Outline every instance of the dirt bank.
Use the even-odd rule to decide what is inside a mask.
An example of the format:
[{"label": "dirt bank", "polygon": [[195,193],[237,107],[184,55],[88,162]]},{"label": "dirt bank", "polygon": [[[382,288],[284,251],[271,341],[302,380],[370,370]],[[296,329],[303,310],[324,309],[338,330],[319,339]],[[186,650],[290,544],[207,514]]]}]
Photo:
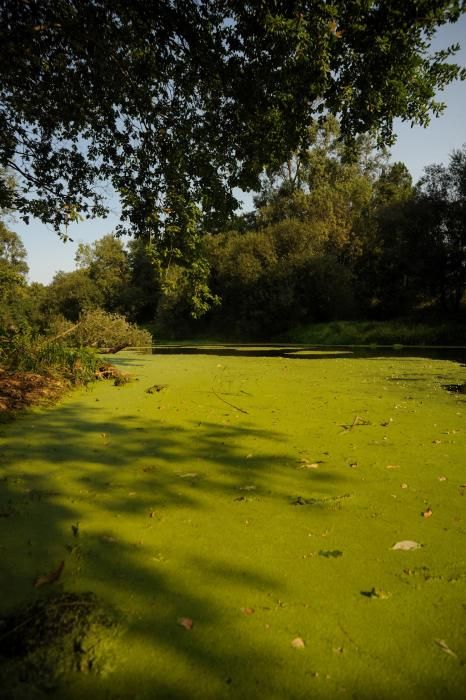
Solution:
[{"label": "dirt bank", "polygon": [[34,404],[48,403],[58,398],[68,387],[69,383],[65,380],[41,374],[20,372],[13,373],[0,369],[0,414],[8,413],[20,410]]}]

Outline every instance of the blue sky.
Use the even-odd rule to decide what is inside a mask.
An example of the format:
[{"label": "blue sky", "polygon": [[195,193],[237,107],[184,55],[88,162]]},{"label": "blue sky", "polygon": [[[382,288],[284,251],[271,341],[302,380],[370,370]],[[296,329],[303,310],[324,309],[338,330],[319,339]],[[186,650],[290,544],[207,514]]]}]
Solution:
[{"label": "blue sky", "polygon": [[[441,117],[432,121],[429,127],[425,129],[418,127],[411,128],[409,123],[395,122],[395,131],[398,136],[397,142],[391,151],[393,160],[402,161],[407,165],[415,181],[419,180],[425,166],[431,163],[447,162],[449,155],[454,149],[462,146],[466,141],[466,83],[455,82],[439,95],[440,99],[447,104],[447,109]],[[63,243],[54,231],[34,220],[27,226],[19,220],[8,222],[9,227],[17,232],[21,237],[28,253],[29,277],[30,282],[49,283],[58,270],[70,271],[74,269],[74,258],[77,246],[80,242],[89,243],[112,231],[119,222],[118,211],[113,211],[107,219],[94,220],[70,226],[69,235],[73,238],[73,242]],[[466,67],[466,15],[456,24],[443,27],[439,30],[432,46],[436,51],[453,43],[460,43],[462,47],[454,60]],[[250,203],[251,199],[247,197],[244,204]]]}]

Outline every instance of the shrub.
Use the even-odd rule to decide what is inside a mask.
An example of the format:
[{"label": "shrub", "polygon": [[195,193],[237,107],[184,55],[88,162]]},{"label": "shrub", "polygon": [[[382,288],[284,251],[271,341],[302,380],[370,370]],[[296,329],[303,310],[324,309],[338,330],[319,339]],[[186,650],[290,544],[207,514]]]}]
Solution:
[{"label": "shrub", "polygon": [[123,316],[106,312],[102,310],[92,310],[84,313],[73,331],[66,335],[66,343],[75,346],[90,346],[100,348],[124,347],[129,346],[135,347],[152,346],[152,337],[150,333],[128,322]]},{"label": "shrub", "polygon": [[34,372],[43,374],[60,375],[74,384],[84,384],[94,379],[99,358],[93,350],[85,348],[73,348],[66,345],[63,340],[51,340],[42,336],[35,336],[29,332],[13,333],[4,338],[1,348],[0,362],[6,370],[13,372]]}]

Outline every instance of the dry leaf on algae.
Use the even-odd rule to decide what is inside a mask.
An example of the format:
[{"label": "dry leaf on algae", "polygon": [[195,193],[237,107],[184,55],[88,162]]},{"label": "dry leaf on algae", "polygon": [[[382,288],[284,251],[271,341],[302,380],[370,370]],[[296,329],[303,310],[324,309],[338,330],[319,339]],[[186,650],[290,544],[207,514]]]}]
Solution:
[{"label": "dry leaf on algae", "polygon": [[457,654],[449,648],[445,640],[437,639],[436,638],[435,642],[445,653],[455,658],[457,658]]},{"label": "dry leaf on algae", "polygon": [[35,580],[33,584],[34,588],[39,588],[45,585],[51,584],[59,580],[64,567],[64,561],[62,561],[57,568],[48,574],[38,576]]},{"label": "dry leaf on algae", "polygon": [[293,648],[300,649],[305,647],[305,643],[303,639],[299,637],[297,637],[291,641],[291,645]]},{"label": "dry leaf on algae", "polygon": [[391,549],[394,550],[398,550],[409,551],[418,549],[424,546],[415,541],[409,540],[404,540],[394,544]]},{"label": "dry leaf on algae", "polygon": [[192,630],[193,626],[193,621],[191,618],[183,617],[179,617],[177,621],[178,625],[184,628],[189,631]]},{"label": "dry leaf on algae", "polygon": [[247,616],[253,615],[255,611],[253,608],[247,607],[242,607],[241,610],[242,613]]}]

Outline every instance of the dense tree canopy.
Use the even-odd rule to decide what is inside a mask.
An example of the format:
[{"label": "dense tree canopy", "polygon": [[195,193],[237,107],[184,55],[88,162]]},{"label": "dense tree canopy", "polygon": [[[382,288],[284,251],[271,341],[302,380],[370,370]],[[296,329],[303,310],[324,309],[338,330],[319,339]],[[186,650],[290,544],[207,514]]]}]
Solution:
[{"label": "dense tree canopy", "polygon": [[26,282],[28,267],[26,261],[26,250],[19,236],[14,232],[8,229],[4,222],[0,220],[0,329],[10,324],[14,324],[18,316],[17,312]]},{"label": "dense tree canopy", "polygon": [[81,216],[105,214],[105,188],[111,186],[121,199],[123,226],[140,236],[157,236],[174,257],[193,248],[200,216],[211,223],[235,207],[233,187],[256,188],[263,166],[278,167],[295,149],[307,148],[308,126],[319,114],[338,113],[345,137],[376,129],[381,141],[390,141],[394,116],[426,124],[429,112],[441,110],[434,93],[462,73],[458,67],[447,62],[454,49],[429,55],[429,42],[438,26],[459,19],[464,3],[459,0],[331,0],[269,0],[249,2],[242,0],[44,0],[1,0],[0,9],[0,165],[16,173],[18,189],[0,188],[0,206],[13,205],[25,219],[32,214],[58,229]]},{"label": "dense tree canopy", "polygon": [[118,311],[123,291],[129,284],[127,257],[122,241],[110,234],[91,244],[79,244],[76,256],[76,260],[78,267],[86,271],[90,279],[99,291],[104,306],[110,311]]},{"label": "dense tree canopy", "polygon": [[[462,149],[457,149],[451,154],[448,165],[436,164],[426,167],[424,176],[418,184],[413,230],[413,235],[418,261],[419,274],[427,283],[429,292],[439,298],[445,310],[459,308],[466,288],[466,143]],[[424,253],[419,256],[420,249]]]},{"label": "dense tree canopy", "polygon": [[[347,150],[336,139],[335,124],[325,122],[308,152],[294,158],[263,181],[263,188],[256,200],[256,210],[246,218],[234,217],[224,231],[203,235],[201,259],[188,270],[176,260],[166,268],[154,263],[153,247],[142,238],[131,238],[126,248],[121,239],[109,234],[90,245],[79,245],[74,272],[58,272],[49,286],[27,285],[25,251],[18,237],[0,223],[0,338],[12,332],[45,332],[55,338],[86,316],[94,329],[99,327],[100,311],[123,314],[130,322],[148,324],[158,337],[196,337],[199,333],[223,337],[270,339],[299,325],[349,318],[386,319],[401,316],[454,318],[466,310],[466,146],[453,152],[447,165],[428,165],[423,178],[414,187],[405,164],[372,157],[367,143],[360,144],[349,160]],[[199,286],[209,281],[210,308],[199,308]]]}]

